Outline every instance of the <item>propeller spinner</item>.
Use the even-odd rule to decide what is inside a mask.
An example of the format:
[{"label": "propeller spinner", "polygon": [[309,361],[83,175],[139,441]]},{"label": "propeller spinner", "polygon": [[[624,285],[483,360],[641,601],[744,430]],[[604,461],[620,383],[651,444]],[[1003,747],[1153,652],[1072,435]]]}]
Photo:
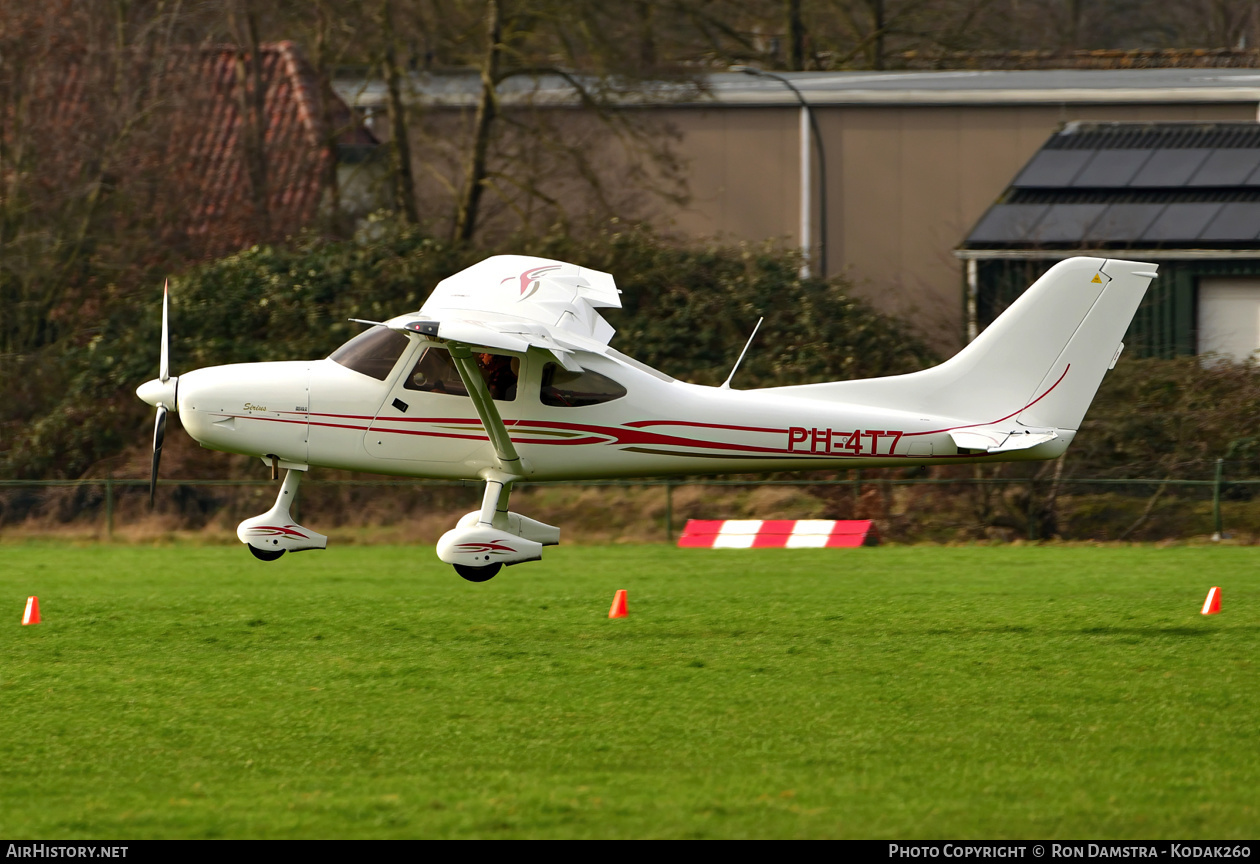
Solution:
[{"label": "propeller spinner", "polygon": [[150,508],[154,503],[156,485],[168,410],[177,408],[178,376],[170,376],[169,363],[169,279],[164,286],[162,313],[162,326],[159,371],[159,377],[142,384],[136,391],[140,399],[157,408],[154,430],[150,488]]}]

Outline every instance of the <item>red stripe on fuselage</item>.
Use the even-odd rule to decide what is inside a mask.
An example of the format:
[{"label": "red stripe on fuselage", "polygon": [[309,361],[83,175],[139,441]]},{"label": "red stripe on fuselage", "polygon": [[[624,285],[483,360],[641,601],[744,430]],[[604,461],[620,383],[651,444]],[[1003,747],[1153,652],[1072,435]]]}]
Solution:
[{"label": "red stripe on fuselage", "polygon": [[1047,396],[1062,382],[1070,369],[1069,363],[1060,378],[1043,393],[1021,408],[1007,415],[996,420],[922,432],[912,432],[904,433],[902,437],[909,437],[932,434],[938,434],[956,430],[989,425],[1002,422],[1021,413],[1036,404]]},{"label": "red stripe on fuselage", "polygon": [[[864,455],[800,453],[789,449],[723,442],[701,441],[642,430],[649,426],[674,426],[778,434],[785,434],[788,429],[705,423],[697,421],[648,420],[632,421],[621,427],[610,427],[555,421],[534,421],[521,419],[504,423],[516,436],[509,436],[514,443],[559,446],[598,444],[631,446],[644,445],[683,447],[720,452],[735,458],[742,454],[772,454],[799,460],[843,460],[873,458],[915,458],[906,454]],[[253,415],[217,415],[227,417],[293,424],[306,424],[322,427],[460,440],[489,441],[487,434],[466,434],[322,422],[309,419],[313,417],[375,421],[381,419],[368,415],[321,413],[277,412],[307,417],[304,421]],[[1016,411],[995,420],[920,432],[905,432],[901,437],[914,437],[1000,423],[1017,415],[1041,401],[1062,382],[1070,370],[1070,363],[1056,382],[1043,393]],[[416,417],[412,418],[388,418],[380,422],[467,425],[481,427],[481,419],[460,417]],[[545,431],[573,431],[586,433],[586,437],[562,439],[524,438],[534,429]],[[926,458],[970,458],[971,454],[943,455]],[[685,451],[668,455],[689,456]]]}]

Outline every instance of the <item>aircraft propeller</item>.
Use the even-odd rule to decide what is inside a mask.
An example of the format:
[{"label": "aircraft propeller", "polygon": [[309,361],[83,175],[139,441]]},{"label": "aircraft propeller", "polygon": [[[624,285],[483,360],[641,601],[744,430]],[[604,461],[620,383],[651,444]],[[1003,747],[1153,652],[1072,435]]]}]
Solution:
[{"label": "aircraft propeller", "polygon": [[140,399],[157,408],[154,430],[150,486],[150,508],[154,505],[155,493],[168,410],[177,407],[178,377],[170,375],[169,362],[169,278],[164,286],[162,313],[162,326],[159,369],[159,377],[142,384],[136,391]]}]

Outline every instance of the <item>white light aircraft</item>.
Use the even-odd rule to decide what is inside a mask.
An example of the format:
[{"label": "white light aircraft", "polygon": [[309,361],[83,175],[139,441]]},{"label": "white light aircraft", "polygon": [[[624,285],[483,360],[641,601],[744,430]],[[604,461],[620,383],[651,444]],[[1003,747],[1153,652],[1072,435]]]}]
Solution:
[{"label": "white light aircraft", "polygon": [[436,554],[470,582],[486,581],[506,565],[541,559],[542,547],[559,543],[559,529],[508,510],[509,493],[516,482],[1053,459],[1071,443],[1105,373],[1119,359],[1124,334],[1156,270],[1153,264],[1078,256],[1056,264],[958,355],[936,367],[907,375],[742,391],[680,382],[609,347],[614,330],[597,311],[622,305],[611,275],[555,260],[497,255],[440,282],[419,311],[371,325],[323,360],[227,364],[172,377],[169,368],[168,300],[164,292],[160,375],[137,389],[140,398],[156,408],[150,499],[156,483],[167,412],[177,410],[184,429],[205,448],[259,457],[284,479],[272,510],[240,523],[238,537],[258,559],[274,560],[284,553],[326,548],[327,537],[295,523],[289,512],[303,473],[313,466],[411,477],[484,480],[483,503],[441,538]]}]

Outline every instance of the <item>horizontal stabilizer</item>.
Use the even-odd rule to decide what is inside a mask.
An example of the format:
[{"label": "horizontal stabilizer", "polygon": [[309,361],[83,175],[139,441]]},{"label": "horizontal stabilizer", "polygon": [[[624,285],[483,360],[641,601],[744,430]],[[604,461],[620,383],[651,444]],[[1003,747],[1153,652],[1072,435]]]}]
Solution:
[{"label": "horizontal stabilizer", "polygon": [[1028,449],[1053,440],[1059,437],[1055,431],[1013,428],[1007,425],[988,425],[971,427],[950,431],[949,434],[958,448],[968,450],[979,450],[991,453],[1000,453]]}]

